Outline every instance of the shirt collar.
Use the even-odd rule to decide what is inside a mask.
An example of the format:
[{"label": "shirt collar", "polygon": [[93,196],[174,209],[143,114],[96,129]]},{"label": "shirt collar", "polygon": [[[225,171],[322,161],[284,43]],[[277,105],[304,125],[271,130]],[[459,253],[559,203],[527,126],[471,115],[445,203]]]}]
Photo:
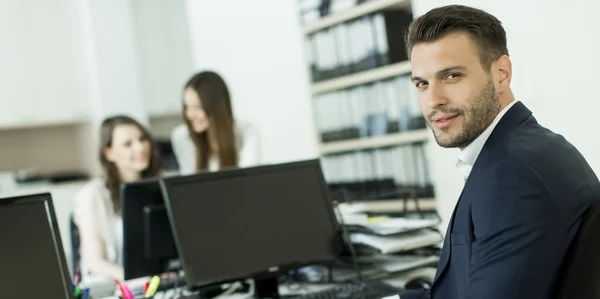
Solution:
[{"label": "shirt collar", "polygon": [[501,110],[489,126],[472,142],[466,147],[462,150],[458,157],[458,164],[465,164],[471,167],[473,166],[483,147],[496,126],[505,114],[517,101],[513,100],[512,102],[508,104],[505,108]]}]

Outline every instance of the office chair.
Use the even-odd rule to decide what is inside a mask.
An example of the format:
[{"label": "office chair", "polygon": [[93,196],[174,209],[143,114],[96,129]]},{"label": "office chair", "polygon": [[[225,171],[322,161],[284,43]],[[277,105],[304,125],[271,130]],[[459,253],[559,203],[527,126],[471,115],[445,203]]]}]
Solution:
[{"label": "office chair", "polygon": [[572,299],[577,298],[596,299],[600,299],[600,203],[594,203],[586,213],[582,221],[581,227],[568,251],[560,271],[554,295],[554,299]]},{"label": "office chair", "polygon": [[79,230],[73,219],[73,215],[69,216],[70,228],[71,250],[71,263],[72,267],[71,272],[74,276],[79,266],[81,257],[80,248],[80,237]]}]

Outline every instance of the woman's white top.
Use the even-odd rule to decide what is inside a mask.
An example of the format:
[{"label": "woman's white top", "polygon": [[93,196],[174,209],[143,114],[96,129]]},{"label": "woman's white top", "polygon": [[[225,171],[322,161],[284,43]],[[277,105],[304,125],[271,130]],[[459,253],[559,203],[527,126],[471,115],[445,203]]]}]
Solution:
[{"label": "woman's white top", "polygon": [[[236,122],[235,135],[236,145],[238,152],[238,167],[246,167],[258,165],[260,163],[259,150],[259,135],[255,129],[248,124]],[[196,153],[195,146],[192,140],[187,127],[185,124],[181,124],[172,131],[171,141],[173,150],[177,161],[179,165],[179,170],[181,174],[192,174],[196,172]],[[208,167],[209,171],[216,171],[220,168],[218,159],[215,157],[210,157]]]},{"label": "woman's white top", "polygon": [[[105,186],[104,180],[97,178],[89,182],[79,191],[75,197],[74,222],[80,227],[85,221],[88,227],[93,227],[97,236],[101,239],[104,246],[100,252],[104,252],[108,262],[118,265],[122,265],[123,231],[123,226],[122,217],[114,213],[113,206],[110,196],[109,190]],[[81,274],[88,274],[89,269],[85,264],[85,256],[81,256]]]}]

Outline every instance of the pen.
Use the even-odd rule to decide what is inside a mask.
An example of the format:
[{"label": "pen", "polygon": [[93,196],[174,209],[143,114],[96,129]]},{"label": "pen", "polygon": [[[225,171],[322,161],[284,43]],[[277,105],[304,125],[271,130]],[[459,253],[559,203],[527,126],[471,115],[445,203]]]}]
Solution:
[{"label": "pen", "polygon": [[120,283],[118,280],[114,280],[115,284],[118,286],[121,293],[123,299],[134,299],[134,298],[129,290],[125,285]]},{"label": "pen", "polygon": [[75,288],[74,292],[75,298],[79,298],[79,297],[81,294],[81,288],[80,290],[79,286],[75,286]]},{"label": "pen", "polygon": [[147,291],[146,292],[145,291],[144,298],[149,298],[154,296],[158,288],[160,282],[160,278],[161,277],[155,276],[152,278]]},{"label": "pen", "polygon": [[143,293],[141,294],[145,296],[145,294],[146,294],[149,287],[150,282],[146,282],[144,286]]},{"label": "pen", "polygon": [[81,271],[79,267],[78,266],[75,274],[75,285],[79,285],[81,281]]},{"label": "pen", "polygon": [[125,290],[127,293],[128,299],[134,299],[135,297],[131,291],[126,284],[123,284],[123,286]]}]

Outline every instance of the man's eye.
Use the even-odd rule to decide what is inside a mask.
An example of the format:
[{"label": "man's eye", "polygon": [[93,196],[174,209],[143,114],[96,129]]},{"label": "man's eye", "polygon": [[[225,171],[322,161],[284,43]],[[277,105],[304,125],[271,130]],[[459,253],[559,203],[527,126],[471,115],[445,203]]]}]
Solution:
[{"label": "man's eye", "polygon": [[422,87],[426,85],[426,83],[422,81],[418,81],[420,82],[416,82],[415,85],[418,89],[419,88]]},{"label": "man's eye", "polygon": [[456,73],[450,73],[452,74],[448,74],[446,78],[447,79],[454,79],[460,76],[460,74]]}]

